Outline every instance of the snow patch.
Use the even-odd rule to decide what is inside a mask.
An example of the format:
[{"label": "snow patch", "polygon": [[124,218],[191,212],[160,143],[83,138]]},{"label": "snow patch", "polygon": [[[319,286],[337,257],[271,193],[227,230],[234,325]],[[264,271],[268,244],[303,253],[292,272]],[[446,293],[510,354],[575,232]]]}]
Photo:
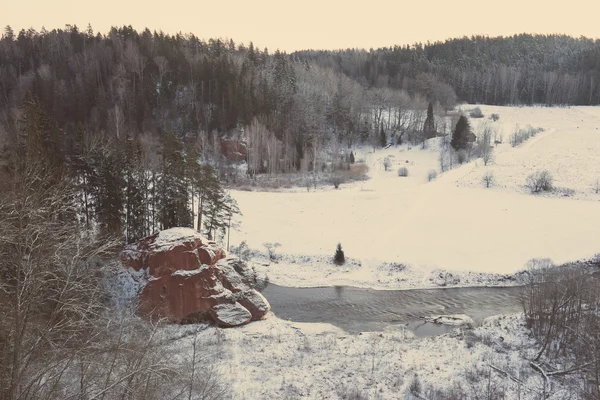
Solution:
[{"label": "snow patch", "polygon": [[188,240],[191,238],[198,238],[203,239],[203,243],[207,242],[200,233],[195,230],[191,228],[180,227],[176,227],[160,231],[156,238],[154,242],[154,247],[162,247],[171,245]]},{"label": "snow patch", "polygon": [[192,270],[177,270],[171,274],[171,276],[175,276],[190,277],[201,273],[205,270],[209,268],[210,268],[210,266],[206,264],[202,264],[200,268]]}]

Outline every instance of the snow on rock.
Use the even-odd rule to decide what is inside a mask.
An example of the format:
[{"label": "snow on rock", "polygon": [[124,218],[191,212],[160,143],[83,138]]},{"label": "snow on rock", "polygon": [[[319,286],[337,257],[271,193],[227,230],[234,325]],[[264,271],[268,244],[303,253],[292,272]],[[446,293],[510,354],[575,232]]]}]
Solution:
[{"label": "snow on rock", "polygon": [[[262,319],[271,309],[267,300],[252,288],[252,274],[245,264],[234,258],[226,258],[225,252],[214,242],[207,240],[194,230],[186,228],[172,228],[143,239],[132,245],[127,246],[121,254],[122,273],[130,273],[132,278],[142,271],[146,277],[144,286],[139,284],[140,311],[149,316],[167,316],[173,321],[180,322],[190,318],[203,317],[213,317],[213,321],[223,326],[231,326],[240,325],[236,322]],[[227,316],[227,310],[231,310],[231,317]]]},{"label": "snow on rock", "polygon": [[159,232],[154,241],[152,245],[156,248],[167,246],[189,241],[192,239],[197,239],[202,240],[203,238],[200,233],[195,230],[191,228],[180,227],[176,227]]},{"label": "snow on rock", "polygon": [[238,303],[229,304],[226,303],[222,304],[218,304],[211,308],[210,313],[217,325],[224,327],[232,327],[242,325],[248,323],[252,318],[252,314],[244,307]]},{"label": "snow on rock", "polygon": [[463,325],[467,325],[474,326],[475,324],[472,318],[467,315],[463,314],[455,314],[453,315],[442,315],[427,317],[426,320],[428,322],[449,325],[457,325],[455,326]]}]

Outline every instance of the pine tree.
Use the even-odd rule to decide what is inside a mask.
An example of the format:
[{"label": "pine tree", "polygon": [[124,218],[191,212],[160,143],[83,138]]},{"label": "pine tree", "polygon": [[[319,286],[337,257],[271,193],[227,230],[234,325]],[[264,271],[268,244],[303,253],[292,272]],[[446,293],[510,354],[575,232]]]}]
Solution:
[{"label": "pine tree", "polygon": [[202,188],[200,194],[198,214],[198,230],[204,229],[204,233],[211,239],[215,239],[217,235],[224,236],[225,232],[228,227],[232,216],[240,213],[237,203],[233,198],[226,193],[220,183],[213,167],[209,165],[203,165],[202,169],[201,184]]},{"label": "pine tree", "polygon": [[[191,142],[186,145],[185,158],[186,182],[191,199],[192,207],[193,211],[195,207],[196,201],[200,202],[202,188],[203,184],[202,179],[202,166],[200,163],[200,154],[195,142]],[[200,207],[198,207],[198,230],[200,230],[201,217],[199,212]]]},{"label": "pine tree", "polygon": [[425,138],[428,139],[432,138],[436,136],[436,131],[434,118],[433,111],[433,106],[431,100],[428,105],[427,116],[423,126],[423,133]]},{"label": "pine tree", "polygon": [[162,154],[162,169],[158,184],[158,202],[160,223],[163,229],[168,229],[174,227],[187,227],[192,226],[191,215],[188,203],[188,187],[185,174],[186,170],[182,144],[173,133],[167,133],[164,138],[164,142]]},{"label": "pine tree", "polygon": [[380,144],[381,147],[385,147],[387,144],[387,137],[383,127],[383,125],[381,125],[379,138]]},{"label": "pine tree", "polygon": [[336,249],[334,256],[334,261],[337,265],[341,265],[345,263],[345,257],[344,253],[342,249],[341,243],[338,243]]},{"label": "pine tree", "polygon": [[215,169],[210,164],[205,164],[201,166],[199,173],[197,186],[198,190],[198,199],[197,222],[197,230],[202,232],[203,222],[203,217],[207,212],[206,207],[210,198],[212,198],[214,192],[218,191],[220,186]]},{"label": "pine tree", "polygon": [[355,157],[352,151],[351,152],[349,158],[349,160],[350,164],[354,164],[355,162]]},{"label": "pine tree", "polygon": [[451,141],[451,145],[456,151],[467,148],[469,144],[475,141],[475,135],[472,133],[470,125],[467,119],[464,115],[461,115],[456,125]]}]

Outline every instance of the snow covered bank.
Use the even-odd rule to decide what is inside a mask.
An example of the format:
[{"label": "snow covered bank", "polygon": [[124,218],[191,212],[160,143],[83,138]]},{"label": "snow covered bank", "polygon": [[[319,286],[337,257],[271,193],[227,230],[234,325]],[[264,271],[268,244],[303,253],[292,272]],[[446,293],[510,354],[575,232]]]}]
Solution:
[{"label": "snow covered bank", "polygon": [[[482,326],[472,330],[461,328],[445,335],[418,340],[412,333],[402,329],[349,335],[332,326],[294,323],[281,320],[274,316],[247,326],[225,330],[209,327],[198,334],[200,343],[214,343],[217,337],[223,350],[220,354],[220,370],[231,371],[232,396],[237,399],[280,398],[339,399],[355,398],[384,399],[404,399],[418,387],[420,394],[428,398],[438,395],[463,394],[456,398],[470,398],[490,390],[505,394],[506,398],[534,399],[539,397],[543,383],[541,376],[527,366],[527,362],[536,352],[535,343],[529,338],[521,315],[488,318]],[[551,399],[562,398],[570,392],[557,381]],[[188,336],[173,343],[174,348],[189,349],[193,336]],[[518,384],[501,372],[507,371],[523,383]]]},{"label": "snow covered bank", "polygon": [[523,273],[509,274],[496,274],[483,272],[461,271],[449,271],[437,268],[417,267],[409,264],[382,262],[371,259],[355,260],[350,258],[342,267],[334,264],[331,256],[294,256],[285,254],[279,255],[277,262],[269,262],[267,258],[256,252],[249,264],[257,273],[259,280],[268,277],[269,282],[282,286],[295,287],[343,286],[384,290],[388,289],[397,290],[481,286],[499,287],[519,285],[523,283]]}]

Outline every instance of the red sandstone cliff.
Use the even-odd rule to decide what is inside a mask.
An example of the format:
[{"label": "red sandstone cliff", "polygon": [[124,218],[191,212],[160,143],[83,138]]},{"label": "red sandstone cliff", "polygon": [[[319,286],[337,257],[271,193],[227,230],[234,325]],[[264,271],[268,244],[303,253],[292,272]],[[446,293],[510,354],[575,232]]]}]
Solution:
[{"label": "red sandstone cliff", "polygon": [[130,267],[137,271],[147,270],[150,278],[140,293],[140,312],[150,316],[167,316],[174,322],[199,319],[208,319],[223,327],[230,327],[244,324],[250,321],[264,318],[270,310],[269,302],[257,291],[251,288],[251,274],[247,266],[236,258],[226,257],[225,252],[214,242],[208,240],[191,228],[172,228],[146,238],[126,247],[121,254],[121,262],[125,268]]}]

